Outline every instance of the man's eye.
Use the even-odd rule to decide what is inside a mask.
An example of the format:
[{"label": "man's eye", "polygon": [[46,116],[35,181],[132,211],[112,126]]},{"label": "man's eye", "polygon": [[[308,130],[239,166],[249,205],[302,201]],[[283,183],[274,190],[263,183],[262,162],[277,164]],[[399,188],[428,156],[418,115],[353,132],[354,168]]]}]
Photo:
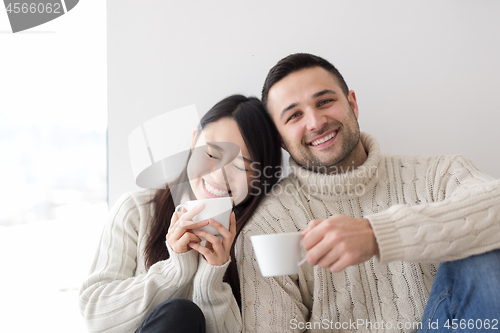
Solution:
[{"label": "man's eye", "polygon": [[297,112],[293,114],[287,119],[287,123],[288,122],[292,120],[298,116],[300,114]]},{"label": "man's eye", "polygon": [[329,103],[333,101],[332,99],[326,99],[328,100],[323,100],[318,103],[318,106],[322,106]]}]

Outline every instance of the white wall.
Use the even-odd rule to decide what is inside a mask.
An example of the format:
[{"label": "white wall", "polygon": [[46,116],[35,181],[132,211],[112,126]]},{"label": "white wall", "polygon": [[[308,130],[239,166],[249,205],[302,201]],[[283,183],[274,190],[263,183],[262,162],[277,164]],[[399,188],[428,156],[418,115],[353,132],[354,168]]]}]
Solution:
[{"label": "white wall", "polygon": [[321,0],[309,1],[170,1],[108,0],[109,146],[109,199],[111,205],[124,192],[135,188],[128,155],[127,135],[144,121],[170,110],[195,103],[200,113],[204,113],[217,101],[233,93],[259,96],[267,72],[278,60],[291,53],[306,52],[322,56],[339,68],[350,88],[356,91],[360,112],[360,128],[378,137],[383,154],[423,154],[458,153],[469,157],[484,171],[500,179],[500,158],[497,147],[500,142],[500,100],[496,97],[500,89],[500,2],[493,0],[460,1],[454,0],[406,2],[372,0],[344,1]]}]

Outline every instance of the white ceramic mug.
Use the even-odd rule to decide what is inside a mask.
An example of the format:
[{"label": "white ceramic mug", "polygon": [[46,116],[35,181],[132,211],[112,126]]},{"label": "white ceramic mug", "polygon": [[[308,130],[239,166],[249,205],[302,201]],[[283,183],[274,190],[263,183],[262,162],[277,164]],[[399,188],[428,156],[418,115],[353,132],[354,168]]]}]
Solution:
[{"label": "white ceramic mug", "polygon": [[302,245],[301,247],[302,236],[300,232],[295,232],[293,233],[269,234],[251,236],[251,240],[255,253],[262,276],[266,277],[275,276],[297,274],[299,266],[305,263],[306,259],[301,259]]},{"label": "white ceramic mug", "polygon": [[[211,218],[216,221],[222,224],[225,228],[229,230],[230,215],[232,211],[233,205],[233,197],[222,197],[220,198],[213,198],[187,201],[186,205],[182,204],[177,206],[176,211],[182,208],[184,208],[188,211],[197,205],[203,202],[204,206],[202,211],[193,217],[192,221],[196,222],[199,221],[207,220]],[[203,230],[215,235],[219,235],[220,234],[215,228],[208,224],[207,226],[195,229],[196,230]]]}]

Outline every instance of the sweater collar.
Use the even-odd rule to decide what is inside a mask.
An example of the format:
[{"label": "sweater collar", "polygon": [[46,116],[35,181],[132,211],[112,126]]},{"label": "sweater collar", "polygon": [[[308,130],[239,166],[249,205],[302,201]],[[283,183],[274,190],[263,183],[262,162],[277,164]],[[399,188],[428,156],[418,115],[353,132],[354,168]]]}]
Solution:
[{"label": "sweater collar", "polygon": [[338,174],[328,175],[317,173],[304,168],[298,164],[290,157],[289,163],[293,173],[300,183],[303,184],[302,188],[307,192],[312,195],[316,193],[320,195],[350,195],[359,196],[364,194],[367,188],[377,177],[377,170],[380,160],[380,148],[376,139],[369,134],[361,132],[360,138],[368,156],[365,162],[360,166],[354,170]]}]

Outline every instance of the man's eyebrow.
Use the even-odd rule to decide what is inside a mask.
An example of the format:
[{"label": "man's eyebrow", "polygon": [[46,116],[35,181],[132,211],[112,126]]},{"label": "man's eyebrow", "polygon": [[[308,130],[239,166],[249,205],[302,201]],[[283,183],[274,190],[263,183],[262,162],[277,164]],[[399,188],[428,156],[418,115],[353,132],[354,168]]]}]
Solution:
[{"label": "man's eyebrow", "polygon": [[[279,120],[281,121],[287,112],[292,109],[298,106],[300,104],[296,103],[292,103],[281,111],[280,117]],[[337,95],[335,94],[338,94],[334,91],[329,89],[325,89],[323,90],[318,92],[313,95],[312,98],[314,99],[329,93]]]},{"label": "man's eyebrow", "polygon": [[329,93],[336,94],[338,94],[334,91],[329,89],[324,89],[326,90],[323,90],[314,94],[313,97],[313,98],[317,98],[324,95]]},{"label": "man's eyebrow", "polygon": [[281,121],[287,112],[292,109],[298,106],[300,104],[296,103],[293,103],[291,104],[282,110],[280,116],[279,120]]}]

